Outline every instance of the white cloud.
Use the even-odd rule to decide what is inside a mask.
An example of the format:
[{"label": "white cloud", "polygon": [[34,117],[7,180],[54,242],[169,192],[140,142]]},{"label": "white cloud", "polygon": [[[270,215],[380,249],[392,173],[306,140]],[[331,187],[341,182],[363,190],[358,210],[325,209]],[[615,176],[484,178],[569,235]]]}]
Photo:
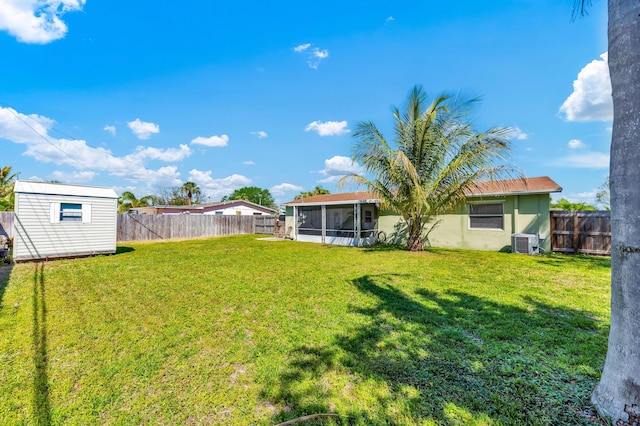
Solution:
[{"label": "white cloud", "polygon": [[315,48],[314,48],[312,52],[313,57],[317,58],[318,59],[324,59],[328,57],[330,55],[329,54],[328,50],[322,50]]},{"label": "white cloud", "polygon": [[612,91],[608,68],[608,53],[606,52],[601,55],[602,60],[595,60],[585,66],[579,73],[577,79],[573,84],[573,92],[564,102],[560,108],[560,112],[564,114],[567,121],[609,121],[613,119]]},{"label": "white cloud", "polygon": [[256,135],[259,139],[263,139],[268,137],[268,135],[265,131],[261,130],[259,131],[251,132],[252,135]]},{"label": "white cloud", "polygon": [[573,139],[568,142],[568,147],[571,149],[580,149],[585,147],[585,144],[581,141],[578,139]]},{"label": "white cloud", "polygon": [[132,133],[142,140],[146,140],[150,138],[152,134],[156,134],[159,133],[160,129],[158,125],[150,122],[146,122],[142,121],[138,118],[135,120],[127,123],[128,127],[131,129]]},{"label": "white cloud", "polygon": [[609,154],[598,152],[586,152],[588,153],[572,155],[559,158],[551,163],[554,165],[560,167],[578,168],[597,169],[605,169],[609,167],[609,161],[610,159]]},{"label": "white cloud", "polygon": [[299,191],[303,190],[303,187],[292,184],[287,183],[283,183],[278,185],[273,186],[268,190],[276,197],[284,196],[286,191]]},{"label": "white cloud", "polygon": [[71,172],[55,171],[50,174],[51,179],[59,181],[65,183],[86,183],[91,181],[97,174],[96,172],[92,171],[79,171]]},{"label": "white cloud", "polygon": [[86,0],[0,0],[0,30],[6,31],[20,42],[26,43],[45,44],[64,37],[67,31],[67,25],[59,18],[66,12],[81,10]]},{"label": "white cloud", "polygon": [[229,141],[229,137],[225,134],[219,136],[203,137],[201,136],[197,137],[191,141],[191,144],[207,146],[208,147],[226,147]]},{"label": "white cloud", "polygon": [[325,168],[319,172],[328,177],[317,182],[330,183],[336,182],[344,176],[354,174],[361,174],[365,171],[358,163],[353,161],[350,157],[340,156],[335,156],[325,161]]},{"label": "white cloud", "polygon": [[395,21],[395,18],[392,16],[390,16],[386,18],[385,22],[387,23]]},{"label": "white cloud", "polygon": [[251,179],[241,175],[235,174],[222,178],[215,178],[211,177],[212,171],[202,171],[195,169],[191,169],[189,176],[189,180],[194,182],[199,185],[203,192],[210,198],[215,200],[220,198],[233,192],[234,190],[251,184]]},{"label": "white cloud", "polygon": [[107,125],[102,129],[108,132],[114,136],[116,135],[116,128],[115,126]]},{"label": "white cloud", "polygon": [[292,49],[296,52],[303,52],[312,46],[311,45],[310,43],[306,43],[295,47]]},{"label": "white cloud", "polygon": [[245,165],[255,165],[255,162],[251,160],[246,160],[248,161],[243,161],[242,164]]},{"label": "white cloud", "polygon": [[169,162],[181,161],[190,156],[192,152],[188,145],[181,144],[179,148],[172,148],[162,149],[151,147],[146,147],[138,146],[134,153],[128,155],[124,157],[133,162],[138,162],[147,159],[159,160]]},{"label": "white cloud", "polygon": [[0,106],[0,139],[6,139],[18,143],[27,143],[37,141],[43,141],[39,135],[46,135],[48,131],[53,125],[54,121],[46,117],[35,114],[26,115],[18,112],[12,108],[4,108]]},{"label": "white cloud", "polygon": [[521,130],[519,127],[515,127],[511,129],[511,139],[522,140],[524,140],[528,139],[529,135]]},{"label": "white cloud", "polygon": [[303,54],[307,56],[307,63],[309,67],[313,69],[317,69],[321,61],[329,56],[329,51],[325,49],[320,49],[316,47],[312,47],[312,43],[307,43],[296,46],[292,51]]},{"label": "white cloud", "polygon": [[28,115],[20,113],[13,109],[0,107],[0,139],[4,139],[14,143],[26,145],[23,155],[30,156],[41,162],[70,166],[81,171],[89,171],[93,172],[104,171],[113,176],[124,178],[132,182],[145,182],[149,187],[158,188],[181,185],[176,166],[167,166],[154,170],[146,168],[146,160],[178,161],[190,155],[191,151],[187,145],[182,145],[178,148],[160,149],[149,147],[137,147],[133,153],[119,158],[106,149],[89,146],[85,140],[55,139],[48,134],[54,123],[52,119],[35,114]]},{"label": "white cloud", "polygon": [[347,128],[347,121],[339,121],[341,122],[333,121],[322,122],[318,121],[314,121],[305,126],[305,131],[315,131],[321,136],[332,136],[341,135],[350,132],[350,129]]}]

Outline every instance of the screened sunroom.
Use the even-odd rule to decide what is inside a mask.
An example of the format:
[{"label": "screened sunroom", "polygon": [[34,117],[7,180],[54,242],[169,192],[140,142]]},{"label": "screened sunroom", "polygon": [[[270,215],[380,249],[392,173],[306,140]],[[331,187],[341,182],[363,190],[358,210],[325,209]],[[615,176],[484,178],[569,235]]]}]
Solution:
[{"label": "screened sunroom", "polygon": [[287,204],[287,217],[293,219],[286,224],[293,227],[293,236],[296,240],[301,241],[350,246],[361,246],[372,245],[375,241],[375,233],[377,229],[378,212],[375,199],[368,193],[352,193],[348,194],[329,194],[310,197],[302,200],[297,200]]}]

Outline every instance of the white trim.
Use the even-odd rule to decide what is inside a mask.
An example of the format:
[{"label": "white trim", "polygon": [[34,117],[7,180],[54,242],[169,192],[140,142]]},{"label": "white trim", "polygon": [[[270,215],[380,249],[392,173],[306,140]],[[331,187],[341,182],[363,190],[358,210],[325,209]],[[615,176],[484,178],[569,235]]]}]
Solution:
[{"label": "white trim", "polygon": [[331,205],[338,205],[361,204],[377,204],[381,201],[378,199],[368,199],[366,200],[347,200],[341,201],[321,202],[317,202],[295,203],[285,204],[285,206],[308,206]]},{"label": "white trim", "polygon": [[91,223],[92,221],[92,205],[88,203],[83,203],[82,206],[82,223]]},{"label": "white trim", "polygon": [[507,201],[504,199],[497,199],[493,200],[467,200],[467,204],[496,204],[503,203],[503,204]]},{"label": "white trim", "polygon": [[50,205],[50,223],[54,224],[55,223],[60,223],[60,209],[61,204],[58,202],[51,202]]}]

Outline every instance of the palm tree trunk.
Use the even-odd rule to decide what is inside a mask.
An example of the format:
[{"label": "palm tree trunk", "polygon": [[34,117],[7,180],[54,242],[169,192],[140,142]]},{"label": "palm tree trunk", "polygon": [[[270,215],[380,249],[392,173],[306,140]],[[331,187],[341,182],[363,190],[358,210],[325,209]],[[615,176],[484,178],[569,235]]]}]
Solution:
[{"label": "palm tree trunk", "polygon": [[407,245],[408,249],[413,252],[420,251],[424,250],[424,241],[422,233],[422,227],[420,222],[414,220],[410,220],[408,230]]},{"label": "palm tree trunk", "polygon": [[608,25],[609,65],[613,94],[614,116],[611,152],[610,186],[611,198],[612,236],[611,323],[607,355],[601,380],[592,396],[592,401],[600,414],[624,425],[633,424],[635,420],[640,420],[640,185],[640,75],[640,1],[609,0],[609,21]]}]

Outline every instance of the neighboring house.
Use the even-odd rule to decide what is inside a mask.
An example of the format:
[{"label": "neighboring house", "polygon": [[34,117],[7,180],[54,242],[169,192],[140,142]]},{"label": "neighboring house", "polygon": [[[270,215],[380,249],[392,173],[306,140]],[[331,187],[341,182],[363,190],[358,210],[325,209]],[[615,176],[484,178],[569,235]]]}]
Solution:
[{"label": "neighboring house", "polygon": [[155,214],[174,215],[183,214],[226,215],[240,215],[247,216],[258,215],[272,216],[276,214],[276,210],[244,200],[229,200],[231,201],[214,202],[188,206],[172,206],[174,205],[158,206],[140,207],[133,209],[139,214]]},{"label": "neighboring house", "polygon": [[[467,195],[467,201],[449,214],[435,217],[426,229],[438,222],[428,236],[431,246],[491,250],[506,250],[511,248],[511,234],[535,234],[539,239],[541,249],[550,252],[550,216],[549,212],[550,194],[563,189],[548,176],[478,183]],[[406,240],[406,233],[403,229],[401,218],[397,214],[378,210],[379,201],[374,193],[367,192],[320,195],[286,203],[286,226],[295,240],[358,246],[373,244],[374,236],[380,232],[388,242],[400,243]]]},{"label": "neighboring house", "polygon": [[117,202],[118,196],[115,191],[109,188],[22,181],[17,181],[14,188],[15,196],[15,210],[13,236],[13,258],[18,261],[103,254],[111,254],[116,252],[117,217]]}]

